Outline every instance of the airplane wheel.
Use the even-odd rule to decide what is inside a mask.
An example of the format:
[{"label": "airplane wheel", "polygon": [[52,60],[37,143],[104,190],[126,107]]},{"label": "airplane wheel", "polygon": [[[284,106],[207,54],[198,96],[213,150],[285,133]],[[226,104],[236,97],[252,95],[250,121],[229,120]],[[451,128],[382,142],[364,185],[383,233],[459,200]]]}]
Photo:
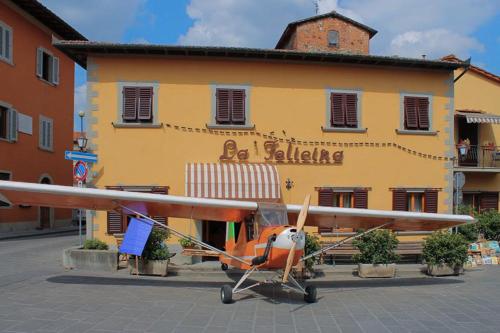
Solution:
[{"label": "airplane wheel", "polygon": [[221,263],[221,269],[224,271],[228,270],[228,265],[225,263]]},{"label": "airplane wheel", "polygon": [[221,299],[222,303],[227,304],[231,303],[232,301],[232,290],[231,286],[227,285],[223,285],[221,289]]},{"label": "airplane wheel", "polygon": [[317,300],[317,290],[315,286],[307,286],[305,289],[305,290],[307,294],[304,295],[304,300],[308,303],[315,303]]}]

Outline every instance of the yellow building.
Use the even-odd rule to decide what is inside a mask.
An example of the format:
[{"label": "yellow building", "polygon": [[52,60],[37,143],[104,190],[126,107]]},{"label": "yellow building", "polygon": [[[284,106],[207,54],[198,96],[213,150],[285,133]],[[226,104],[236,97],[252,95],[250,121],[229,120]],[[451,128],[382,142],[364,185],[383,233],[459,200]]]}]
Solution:
[{"label": "yellow building", "polygon": [[[332,52],[319,53],[291,50],[120,44],[65,41],[55,45],[87,62],[90,149],[99,156],[99,162],[92,167],[90,186],[182,195],[279,201],[286,203],[301,203],[308,192],[313,195],[312,204],[391,210],[390,209],[450,213],[453,205],[453,138],[454,96],[453,73],[462,63]],[[92,236],[116,244],[112,234],[126,230],[127,217],[112,213],[97,212],[88,222]],[[220,247],[224,238],[225,226],[169,218],[168,224]],[[344,20],[338,15],[312,18],[312,22],[326,20]],[[328,235],[333,230],[320,230]]]},{"label": "yellow building", "polygon": [[[455,172],[463,172],[465,176],[465,185],[463,189],[463,204],[474,206],[475,210],[494,209],[498,210],[499,204],[500,178],[500,148],[499,144],[500,136],[500,77],[472,64],[464,74],[464,69],[456,70],[455,75],[458,80],[455,85],[455,139],[456,149]],[[455,56],[451,55],[444,58],[444,60],[460,62]]]}]

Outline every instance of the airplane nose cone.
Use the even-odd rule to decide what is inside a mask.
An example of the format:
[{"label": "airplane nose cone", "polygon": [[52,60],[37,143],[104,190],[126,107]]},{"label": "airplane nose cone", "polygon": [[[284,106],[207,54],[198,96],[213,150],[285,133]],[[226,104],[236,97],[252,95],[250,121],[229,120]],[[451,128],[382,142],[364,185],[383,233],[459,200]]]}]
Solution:
[{"label": "airplane nose cone", "polygon": [[305,234],[303,231],[297,232],[295,227],[291,227],[293,228],[288,228],[283,231],[278,235],[276,240],[273,244],[273,247],[284,249],[290,249],[295,241],[297,242],[295,250],[302,250],[305,245]]}]

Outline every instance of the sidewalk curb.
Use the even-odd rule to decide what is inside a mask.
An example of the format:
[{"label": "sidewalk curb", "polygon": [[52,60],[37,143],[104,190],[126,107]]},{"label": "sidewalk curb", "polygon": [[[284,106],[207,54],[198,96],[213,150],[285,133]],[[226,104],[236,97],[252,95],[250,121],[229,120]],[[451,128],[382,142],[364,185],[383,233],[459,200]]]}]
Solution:
[{"label": "sidewalk curb", "polygon": [[70,229],[58,230],[57,229],[37,232],[28,233],[24,234],[10,235],[4,236],[0,235],[0,241],[7,240],[25,238],[31,238],[39,236],[54,235],[67,233],[71,233],[78,232],[78,227]]}]

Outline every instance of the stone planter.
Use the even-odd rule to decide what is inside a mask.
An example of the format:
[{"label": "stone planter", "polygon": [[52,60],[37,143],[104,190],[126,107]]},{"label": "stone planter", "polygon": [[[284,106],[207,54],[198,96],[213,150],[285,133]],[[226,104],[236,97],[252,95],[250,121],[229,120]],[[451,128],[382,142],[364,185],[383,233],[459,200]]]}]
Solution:
[{"label": "stone planter", "polygon": [[462,273],[463,273],[463,266],[458,265],[454,267],[446,264],[434,265],[432,265],[428,264],[427,270],[427,274],[433,276],[445,276],[458,275]]},{"label": "stone planter", "polygon": [[[139,258],[138,263],[138,268],[139,274],[144,275],[150,275],[167,276],[168,272],[169,259],[165,260],[143,260]],[[135,259],[129,259],[129,264],[130,274],[136,274],[135,263]]]},{"label": "stone planter", "polygon": [[396,266],[395,262],[392,264],[358,264],[358,276],[365,278],[391,278],[395,276]]},{"label": "stone planter", "polygon": [[71,269],[77,269],[95,271],[115,272],[118,268],[118,252],[110,250],[87,250],[79,248],[71,248],[63,250],[63,267]]}]

